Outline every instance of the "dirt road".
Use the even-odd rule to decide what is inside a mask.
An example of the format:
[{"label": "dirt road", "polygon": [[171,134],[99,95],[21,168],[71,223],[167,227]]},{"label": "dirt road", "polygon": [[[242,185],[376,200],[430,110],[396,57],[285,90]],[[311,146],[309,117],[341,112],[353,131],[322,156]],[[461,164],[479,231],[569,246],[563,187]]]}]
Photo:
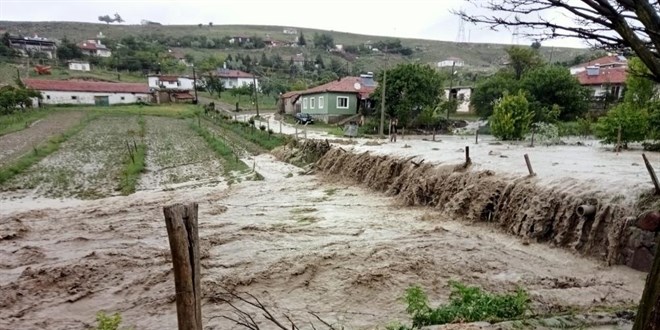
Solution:
[{"label": "dirt road", "polygon": [[161,207],[175,202],[196,201],[200,203],[200,230],[202,254],[203,320],[207,329],[240,329],[218,316],[229,315],[229,308],[213,299],[225,286],[251,292],[279,312],[289,313],[298,321],[311,321],[308,311],[316,312],[325,319],[350,329],[371,329],[395,319],[405,319],[405,307],[400,299],[405,289],[412,284],[419,284],[427,290],[433,304],[442,303],[448,296],[447,280],[458,280],[494,291],[512,290],[521,285],[531,293],[534,311],[539,313],[597,306],[617,306],[637,302],[642,292],[644,274],[625,267],[609,267],[542,244],[527,245],[486,225],[471,225],[440,217],[432,209],[401,207],[389,198],[363,189],[338,185],[310,176],[300,176],[298,168],[275,161],[269,156],[258,156],[255,169],[264,175],[265,181],[246,181],[230,187],[223,185],[185,190],[137,193],[129,197],[114,197],[93,201],[60,202],[49,200],[27,204],[20,200],[5,200],[0,215],[0,329],[62,329],[81,328],[94,324],[95,313],[101,310],[121,313],[127,326],[137,329],[176,329],[174,287],[167,237]]},{"label": "dirt road", "polygon": [[4,165],[32,150],[35,147],[49,138],[62,133],[79,122],[84,115],[83,112],[58,111],[53,113],[42,119],[32,124],[30,127],[20,131],[8,134],[0,137],[0,166]]}]

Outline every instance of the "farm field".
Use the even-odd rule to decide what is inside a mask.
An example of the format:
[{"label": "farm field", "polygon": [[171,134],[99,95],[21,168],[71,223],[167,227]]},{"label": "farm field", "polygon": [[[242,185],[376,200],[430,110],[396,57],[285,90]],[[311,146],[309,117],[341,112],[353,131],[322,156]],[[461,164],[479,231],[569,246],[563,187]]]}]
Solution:
[{"label": "farm field", "polygon": [[84,117],[85,113],[74,111],[56,111],[48,114],[43,113],[44,118],[31,123],[29,127],[15,132],[0,136],[0,167],[31,151],[37,146],[51,137],[62,133],[76,124]]},{"label": "farm field", "polygon": [[130,116],[101,116],[91,122],[80,132],[61,145],[61,149],[47,157],[24,173],[15,177],[4,185],[4,190],[22,190],[26,192],[33,190],[38,196],[53,197],[98,198],[115,194],[118,187],[117,181],[124,161],[127,156],[127,145],[140,138],[138,134],[139,128],[136,117]]},{"label": "farm field", "polygon": [[213,184],[222,181],[222,166],[216,156],[207,146],[204,140],[190,129],[188,120],[161,117],[146,117],[146,131],[145,140],[147,145],[146,166],[146,171],[141,177],[138,190],[168,189],[175,185],[185,183],[195,183],[204,182]]}]

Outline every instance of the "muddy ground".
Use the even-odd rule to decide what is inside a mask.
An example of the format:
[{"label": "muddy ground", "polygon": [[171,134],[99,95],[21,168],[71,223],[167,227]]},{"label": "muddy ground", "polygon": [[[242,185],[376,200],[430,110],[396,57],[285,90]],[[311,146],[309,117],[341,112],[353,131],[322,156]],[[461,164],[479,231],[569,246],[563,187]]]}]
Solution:
[{"label": "muddy ground", "polygon": [[57,111],[33,123],[30,127],[23,130],[8,134],[0,137],[0,167],[33,150],[33,148],[52,137],[62,133],[76,124],[84,117],[84,112]]},{"label": "muddy ground", "polygon": [[113,197],[94,201],[4,200],[0,215],[0,329],[72,329],[92,326],[97,311],[121,312],[125,325],[139,329],[176,329],[173,278],[166,231],[161,206],[177,202],[197,201],[200,205],[200,233],[202,245],[203,320],[207,329],[240,329],[218,315],[229,315],[228,307],[214,299],[226,287],[251,292],[278,311],[289,313],[297,321],[311,321],[310,310],[332,323],[345,325],[347,329],[374,329],[396,319],[405,320],[405,306],[400,299],[407,286],[418,284],[425,288],[434,304],[447,301],[449,280],[458,280],[498,292],[523,286],[531,293],[534,312],[544,313],[602,306],[609,307],[633,304],[640,298],[645,274],[623,266],[608,267],[597,261],[576,256],[564,250],[522,241],[485,224],[470,224],[443,217],[431,208],[400,206],[394,199],[357,187],[340,185],[314,176],[299,175],[300,169],[274,160],[268,155],[255,158],[257,170],[265,177],[265,181],[246,181],[229,187],[220,182],[217,186],[154,192],[139,192],[128,197]]}]

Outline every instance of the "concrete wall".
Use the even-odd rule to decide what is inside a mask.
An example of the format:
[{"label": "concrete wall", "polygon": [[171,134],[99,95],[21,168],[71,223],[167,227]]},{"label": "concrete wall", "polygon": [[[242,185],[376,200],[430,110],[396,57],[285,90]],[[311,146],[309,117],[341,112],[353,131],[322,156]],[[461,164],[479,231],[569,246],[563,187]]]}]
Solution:
[{"label": "concrete wall", "polygon": [[69,70],[82,71],[89,71],[91,70],[90,65],[89,63],[80,63],[72,62],[70,63],[69,64]]},{"label": "concrete wall", "polygon": [[73,92],[51,91],[41,91],[43,98],[41,102],[43,104],[67,104],[94,105],[95,103],[94,96],[109,96],[109,105],[118,104],[131,104],[140,101],[148,103],[152,100],[150,94],[130,93],[106,93],[100,92],[96,93],[84,92]]},{"label": "concrete wall", "polygon": [[[311,94],[302,96],[299,101],[302,105],[301,112],[305,113],[323,115],[323,114],[334,115],[352,115],[357,113],[357,98],[356,94],[350,93],[320,93],[318,94]],[[339,98],[348,98],[348,103],[346,108],[338,107]]]},{"label": "concrete wall", "polygon": [[[455,88],[458,102],[457,113],[466,113],[470,112],[470,100],[472,89],[470,88]],[[449,100],[450,89],[446,88],[445,91],[445,98]]]},{"label": "concrete wall", "polygon": [[[223,84],[226,89],[231,89],[239,87],[246,85],[249,85],[253,83],[253,79],[251,78],[220,78],[223,83]],[[256,81],[256,86],[258,90],[260,90],[258,78]]]},{"label": "concrete wall", "polygon": [[[160,81],[158,76],[148,76],[148,82],[149,88],[158,89],[162,89],[160,88],[167,89],[188,91],[194,90],[193,78],[179,77],[177,82],[165,81]],[[160,86],[163,85],[163,87]]]}]

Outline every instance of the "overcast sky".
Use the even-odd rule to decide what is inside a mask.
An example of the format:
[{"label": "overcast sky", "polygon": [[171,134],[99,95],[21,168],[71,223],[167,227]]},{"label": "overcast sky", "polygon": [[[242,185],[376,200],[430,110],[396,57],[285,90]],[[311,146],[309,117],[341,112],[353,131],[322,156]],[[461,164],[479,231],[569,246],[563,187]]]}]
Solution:
[{"label": "overcast sky", "polygon": [[[226,24],[277,25],[323,29],[364,34],[453,41],[457,40],[459,28],[459,19],[450,13],[451,9],[474,8],[462,0],[214,0],[117,0],[113,1],[93,0],[0,0],[0,20],[21,21],[69,21],[98,22],[98,15],[119,13],[126,22],[122,24],[139,24],[142,19],[152,20],[165,24],[195,24],[212,22],[217,25]],[[465,23],[465,38],[471,42],[512,43],[512,35],[509,31],[495,32],[483,27]],[[552,45],[574,47],[584,47],[580,41],[570,40],[545,41],[543,45]],[[531,44],[529,40],[519,39],[518,44]]]}]

